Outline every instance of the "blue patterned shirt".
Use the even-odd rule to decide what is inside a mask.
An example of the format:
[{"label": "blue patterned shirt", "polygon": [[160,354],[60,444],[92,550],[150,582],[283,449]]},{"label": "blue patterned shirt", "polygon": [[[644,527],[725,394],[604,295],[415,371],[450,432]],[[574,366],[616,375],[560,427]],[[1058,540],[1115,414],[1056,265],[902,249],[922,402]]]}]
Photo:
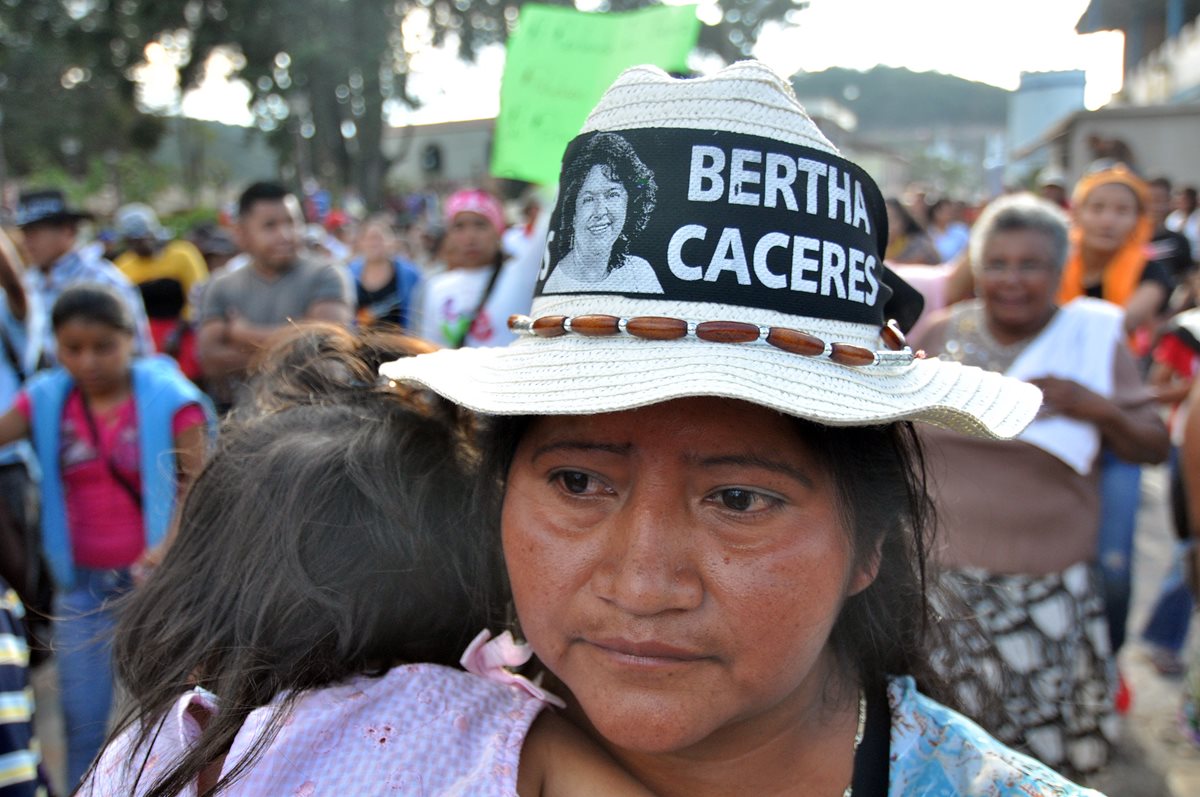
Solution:
[{"label": "blue patterned shirt", "polygon": [[892,717],[889,792],[890,797],[1101,797],[1098,792],[1075,785],[1038,761],[1004,746],[968,718],[918,693],[911,677],[901,677],[890,680],[888,694]]}]

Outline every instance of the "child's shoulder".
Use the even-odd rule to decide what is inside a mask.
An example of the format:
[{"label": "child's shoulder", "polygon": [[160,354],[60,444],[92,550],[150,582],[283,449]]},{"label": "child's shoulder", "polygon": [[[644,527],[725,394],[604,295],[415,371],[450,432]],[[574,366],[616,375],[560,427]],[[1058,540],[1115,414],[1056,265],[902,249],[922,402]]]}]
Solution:
[{"label": "child's shoulder", "polygon": [[[515,795],[520,751],[531,724],[546,703],[527,690],[451,668],[427,663],[398,666],[377,677],[359,676],[297,696],[277,735],[230,794],[304,794],[319,786],[322,792],[341,789],[348,794],[384,794],[418,785],[426,793],[439,793],[467,783],[466,794]],[[162,765],[176,758],[198,739],[199,728],[188,709],[194,702],[215,713],[221,707],[210,694],[198,689],[181,696],[156,729],[152,750],[134,751],[135,731],[127,731],[103,752],[94,774],[80,794],[140,794],[161,772]],[[226,760],[225,772],[252,750],[261,733],[270,726],[283,700],[279,699],[251,713],[235,739]],[[146,771],[138,788],[129,788],[136,774],[129,762],[145,764]]]},{"label": "child's shoulder", "polygon": [[[401,665],[378,677],[357,676],[343,683],[306,693],[296,703],[283,728],[246,780],[247,793],[292,793],[309,783],[320,784],[323,790],[342,785],[350,793],[363,793],[363,783],[376,784],[378,793],[420,784],[425,793],[441,793],[455,785],[472,784],[463,794],[514,794],[521,747],[530,726],[546,703],[517,686],[498,683],[461,671],[432,664]],[[256,710],[231,751],[231,759],[246,749],[270,714]]]}]

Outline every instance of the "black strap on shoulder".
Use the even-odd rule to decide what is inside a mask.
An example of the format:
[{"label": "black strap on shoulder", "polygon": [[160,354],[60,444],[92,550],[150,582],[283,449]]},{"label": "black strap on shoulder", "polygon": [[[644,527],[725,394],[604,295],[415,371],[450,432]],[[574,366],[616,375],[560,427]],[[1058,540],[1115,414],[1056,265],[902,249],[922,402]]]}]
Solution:
[{"label": "black strap on shoulder", "polygon": [[86,395],[80,390],[80,395],[84,416],[89,429],[97,456],[103,460],[111,476],[135,503],[139,510],[143,510],[143,501],[141,493],[135,485],[118,469],[109,453],[104,450],[100,434]]},{"label": "black strap on shoulder", "polygon": [[470,334],[476,322],[483,312],[490,298],[504,264],[504,258],[498,257],[492,273],[486,286],[481,299],[471,318],[471,323],[467,325],[460,339],[455,342],[453,348],[462,348]]},{"label": "black strap on shoulder", "polygon": [[867,713],[863,738],[855,756],[852,783],[852,797],[887,797],[889,784],[891,713],[885,686],[881,685],[867,690]]}]

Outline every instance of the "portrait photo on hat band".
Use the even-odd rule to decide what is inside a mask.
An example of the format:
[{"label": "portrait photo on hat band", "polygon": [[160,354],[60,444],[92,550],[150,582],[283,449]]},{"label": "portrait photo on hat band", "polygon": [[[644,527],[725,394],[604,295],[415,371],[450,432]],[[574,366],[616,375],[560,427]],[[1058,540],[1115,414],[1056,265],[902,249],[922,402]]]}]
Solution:
[{"label": "portrait photo on hat band", "polygon": [[680,300],[773,309],[786,313],[882,326],[882,309],[891,293],[882,280],[882,247],[887,238],[886,212],[880,190],[862,169],[837,155],[762,137],[726,132],[675,129],[588,133],[575,139],[565,152],[558,204],[551,219],[547,250],[536,295],[603,293],[669,295]]}]

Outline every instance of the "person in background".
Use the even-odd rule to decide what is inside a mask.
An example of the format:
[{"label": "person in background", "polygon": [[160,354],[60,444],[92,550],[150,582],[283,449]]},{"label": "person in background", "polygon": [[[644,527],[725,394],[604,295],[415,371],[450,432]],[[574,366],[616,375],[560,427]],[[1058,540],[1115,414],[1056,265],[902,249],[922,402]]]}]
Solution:
[{"label": "person in background", "polygon": [[929,235],[899,200],[891,198],[886,200],[888,219],[888,241],[885,258],[889,263],[934,265],[940,263],[941,259],[937,249]]},{"label": "person in background", "polygon": [[1192,186],[1185,186],[1177,190],[1174,199],[1174,208],[1168,216],[1166,222],[1167,229],[1181,233],[1187,237],[1194,257],[1200,260],[1200,204],[1196,187]]},{"label": "person in background", "polygon": [[933,203],[929,211],[930,223],[928,231],[938,252],[939,258],[937,262],[942,263],[949,262],[966,249],[970,234],[968,226],[961,220],[959,203],[947,198],[940,198]]},{"label": "person in background", "polygon": [[1180,454],[1190,409],[1188,400],[1200,360],[1200,310],[1192,309],[1178,314],[1167,323],[1155,348],[1149,378],[1160,404],[1170,408],[1169,424],[1172,445],[1169,462],[1170,508],[1178,543],[1171,570],[1160,587],[1159,594],[1142,631],[1142,639],[1146,643],[1152,664],[1162,676],[1178,676],[1185,670],[1182,655],[1190,624],[1194,603],[1186,575],[1192,544],[1189,522],[1189,506]]},{"label": "person in background", "polygon": [[[1124,308],[1124,331],[1131,336],[1135,357],[1148,353],[1149,329],[1166,308],[1174,283],[1165,263],[1147,258],[1153,227],[1149,214],[1149,191],[1146,183],[1123,164],[1103,162],[1079,181],[1073,190],[1071,248],[1058,288],[1057,300],[1060,306],[1080,296],[1100,298]],[[1125,642],[1130,601],[1134,540],[1140,499],[1141,466],[1105,446],[1101,461],[1101,502],[1098,560],[1103,578],[1105,602],[1112,652],[1115,657]],[[1133,700],[1123,677],[1119,678],[1117,708],[1126,711]]]},{"label": "person in background", "polygon": [[49,789],[42,769],[38,743],[34,734],[34,706],[29,679],[29,651],[23,628],[24,608],[15,590],[0,577],[0,797],[45,797]]},{"label": "person in background", "polygon": [[12,409],[0,417],[0,445],[31,439],[42,475],[41,539],[60,593],[56,596],[54,639],[67,742],[67,773],[71,786],[78,782],[103,742],[114,691],[107,645],[115,622],[111,602],[132,587],[138,568],[153,567],[162,553],[178,493],[199,468],[215,418],[206,399],[167,356],[133,357],[134,324],[120,297],[108,286],[81,283],[62,292],[50,315],[62,365],[38,374],[24,386]]},{"label": "person in background", "polygon": [[445,269],[427,278],[418,303],[420,312],[411,328],[417,335],[442,347],[457,348],[463,345],[468,336],[486,341],[495,323],[503,324],[505,319],[491,319],[483,311],[504,261],[499,241],[505,227],[502,208],[494,195],[478,189],[465,189],[450,195],[445,204],[446,234],[441,247]]},{"label": "person in background", "polygon": [[322,247],[327,251],[334,262],[341,264],[347,263],[353,255],[351,243],[354,239],[356,231],[356,223],[354,218],[344,211],[335,209],[326,215],[320,227],[324,234],[320,242]]},{"label": "person in background", "polygon": [[[1190,554],[1185,561],[1184,568],[1194,601],[1200,602],[1200,389],[1194,386],[1187,399],[1188,410],[1180,450],[1181,470],[1183,474],[1183,485],[1187,502],[1187,521],[1190,533]],[[1181,715],[1181,724],[1184,735],[1195,747],[1200,748],[1200,646],[1193,646],[1193,654],[1186,669],[1183,693],[1184,697]]]},{"label": "person in background", "polygon": [[[37,465],[29,442],[22,440],[0,448],[0,576],[15,589],[25,607],[25,628],[35,665],[44,657],[49,649],[49,617],[52,609],[53,583],[41,549],[38,519]],[[23,383],[37,370],[40,354],[39,339],[27,334],[27,323],[33,313],[28,303],[37,299],[26,294],[21,283],[22,264],[15,247],[5,233],[0,229],[0,338],[0,412],[6,412],[13,404]]]},{"label": "person in background", "polygon": [[1062,169],[1055,165],[1050,165],[1041,170],[1038,180],[1038,195],[1042,198],[1047,200],[1064,210],[1069,210],[1070,202],[1066,178]]},{"label": "person in background", "polygon": [[[226,267],[234,256],[238,254],[238,248],[228,233],[216,224],[205,223],[197,226],[188,234],[188,238],[198,250],[203,258],[210,278]],[[201,305],[188,298],[195,309]]]},{"label": "person in background", "polygon": [[55,360],[55,337],[46,316],[60,294],[71,285],[88,282],[109,285],[115,289],[127,306],[133,320],[135,353],[145,355],[155,351],[141,292],[108,260],[84,256],[77,247],[80,222],[92,216],[88,213],[70,208],[63,193],[54,189],[26,191],[19,196],[16,218],[21,234],[21,241],[29,268],[25,273],[26,292],[37,298],[34,303],[35,313],[30,320],[29,334],[36,338],[45,359],[52,364]]},{"label": "person in background", "polygon": [[356,319],[361,329],[386,324],[402,329],[409,327],[413,298],[422,277],[416,266],[397,255],[397,240],[389,217],[381,215],[368,218],[359,229],[355,256],[347,266],[356,283],[357,309]]},{"label": "person in background", "polygon": [[521,206],[521,223],[515,224],[503,233],[502,240],[502,247],[506,258],[515,258],[520,256],[528,246],[536,240],[535,231],[538,219],[541,213],[541,204],[536,195],[530,195]]},{"label": "person in background", "polygon": [[353,294],[350,279],[343,268],[329,264],[319,264],[298,255],[299,237],[299,203],[289,191],[274,183],[253,183],[240,196],[235,234],[239,247],[252,259],[248,265],[234,271],[227,270],[213,278],[205,292],[199,324],[197,348],[202,371],[219,406],[224,410],[235,403],[247,376],[251,360],[275,332],[285,325],[307,321],[325,321],[348,326],[352,322]]},{"label": "person in background", "polygon": [[1171,181],[1165,177],[1158,177],[1148,182],[1148,213],[1153,230],[1148,259],[1163,263],[1177,286],[1183,287],[1195,266],[1193,247],[1187,237],[1181,233],[1168,228],[1167,221],[1171,209],[1172,193]]},{"label": "person in background", "polygon": [[[1106,764],[1116,733],[1111,655],[1095,554],[1100,505],[1096,464],[1102,443],[1132,462],[1159,462],[1167,456],[1167,435],[1124,343],[1120,310],[1108,303],[1082,297],[1057,307],[1054,296],[1068,249],[1067,218],[1057,207],[1028,193],[996,199],[981,216],[972,235],[971,256],[979,299],[950,307],[917,343],[933,356],[1006,374],[1036,384],[1044,393],[1043,413],[1014,441],[981,440],[930,428],[923,431],[941,534],[936,556],[943,568],[940,580],[965,606],[969,622],[954,622],[947,646],[934,658],[973,717],[1001,740],[1072,776],[1094,772]],[[992,645],[972,644],[977,622]],[[1002,705],[990,709],[986,697],[997,686]],[[942,613],[953,618],[953,604]]]},{"label": "person in background", "polygon": [[115,232],[126,248],[114,264],[140,290],[156,349],[175,358],[185,375],[195,380],[201,374],[195,354],[195,338],[191,323],[196,309],[188,302],[192,290],[208,278],[207,266],[200,252],[191,242],[181,239],[172,240],[151,206],[139,203],[131,203],[119,209],[114,219]]}]

